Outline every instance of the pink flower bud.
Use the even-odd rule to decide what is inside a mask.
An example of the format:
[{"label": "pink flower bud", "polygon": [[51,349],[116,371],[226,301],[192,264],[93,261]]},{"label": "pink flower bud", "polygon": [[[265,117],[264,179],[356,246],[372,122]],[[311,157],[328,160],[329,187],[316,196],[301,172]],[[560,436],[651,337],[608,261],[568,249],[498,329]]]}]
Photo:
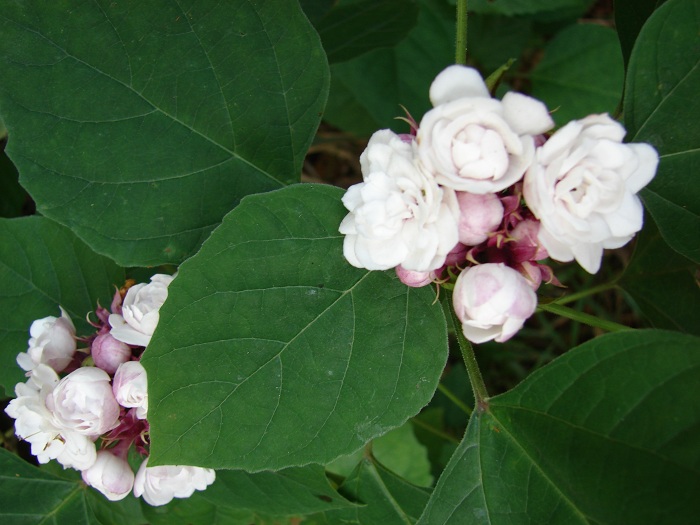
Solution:
[{"label": "pink flower bud", "polygon": [[116,339],[108,333],[96,337],[91,346],[91,352],[95,365],[104,370],[111,375],[115,373],[120,364],[130,360],[131,356],[131,348],[126,344]]},{"label": "pink flower bud", "polygon": [[517,224],[510,234],[511,242],[509,248],[513,257],[514,261],[519,262],[540,260],[548,257],[547,251],[539,242],[538,237],[540,226],[540,222],[535,219],[525,219]]},{"label": "pink flower bud", "polygon": [[464,192],[457,192],[457,198],[460,208],[459,231],[459,241],[468,246],[475,246],[487,240],[488,234],[494,231],[500,226],[504,212],[504,207],[497,195],[492,193],[480,195]]},{"label": "pink flower bud", "polygon": [[395,270],[397,275],[402,283],[410,287],[416,287],[416,288],[425,286],[429,284],[433,281],[434,272],[422,272],[407,270],[400,265],[395,268]]},{"label": "pink flower bud", "polygon": [[463,332],[466,338],[475,343],[481,343],[491,340],[503,342],[512,337],[523,325],[525,320],[533,314],[537,304],[536,294],[524,276],[502,263],[488,263],[468,268],[459,275],[455,284],[453,294],[453,303],[456,314],[462,323]]},{"label": "pink flower bud", "polygon": [[147,416],[148,403],[147,384],[147,373],[139,361],[129,361],[120,365],[114,376],[112,388],[117,402],[122,406],[128,408],[136,408],[136,414],[139,419],[145,419]]},{"label": "pink flower bud", "polygon": [[120,458],[105,450],[102,450],[97,453],[97,458],[94,464],[86,470],[82,471],[82,477],[84,482],[97,490],[107,497],[111,501],[117,501],[125,498],[133,488],[135,475],[125,460]]}]

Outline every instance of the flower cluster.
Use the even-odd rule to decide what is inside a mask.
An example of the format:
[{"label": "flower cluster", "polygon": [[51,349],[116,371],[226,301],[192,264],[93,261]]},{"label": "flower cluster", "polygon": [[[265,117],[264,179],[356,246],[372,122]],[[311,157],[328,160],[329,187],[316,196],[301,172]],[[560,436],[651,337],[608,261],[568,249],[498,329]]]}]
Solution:
[{"label": "flower cluster", "polygon": [[[99,305],[95,313],[97,319],[91,323],[97,331],[88,337],[78,338],[73,322],[63,307],[59,318],[51,316],[34,321],[31,326],[28,350],[17,355],[17,362],[27,373],[27,382],[15,385],[16,396],[5,410],[14,419],[16,435],[30,444],[32,453],[41,464],[54,459],[65,467],[81,471],[83,480],[113,501],[124,499],[131,491],[152,505],[163,505],[175,498],[186,498],[214,482],[215,472],[209,469],[191,466],[164,466],[148,467],[148,405],[147,374],[139,360],[158,324],[160,308],[165,301],[172,276],[155,274],[149,283],[132,285],[116,292],[109,311]],[[146,456],[135,476],[127,460],[128,452],[132,447],[142,456]],[[87,344],[87,349],[78,349],[78,341]]]},{"label": "flower cluster", "polygon": [[354,266],[371,270],[394,269],[403,283],[414,288],[454,277],[453,304],[467,338],[476,343],[492,340],[503,342],[513,336],[537,307],[536,291],[542,282],[558,283],[551,268],[541,261],[547,258],[563,262],[575,260],[590,274],[599,271],[604,248],[619,248],[628,242],[642,227],[643,208],[636,193],[654,178],[659,154],[648,144],[622,144],[625,128],[605,114],[593,115],[570,123],[551,134],[554,124],[543,102],[511,91],[500,100],[492,98],[478,71],[464,66],[450,66],[436,77],[429,92],[433,107],[418,124],[411,120],[412,133],[400,135],[384,129],[374,133],[360,159],[364,182],[349,188],[342,200],[349,212],[338,228],[344,236],[344,256]]}]

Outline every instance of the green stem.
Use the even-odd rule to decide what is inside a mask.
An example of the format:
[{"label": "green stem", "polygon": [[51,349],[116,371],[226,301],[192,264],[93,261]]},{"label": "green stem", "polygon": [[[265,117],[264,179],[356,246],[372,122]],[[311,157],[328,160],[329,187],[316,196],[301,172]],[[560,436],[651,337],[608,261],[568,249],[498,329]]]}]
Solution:
[{"label": "green stem", "polygon": [[472,409],[463,402],[447,387],[444,384],[440,383],[438,385],[438,390],[441,392],[451,401],[459,408],[469,416],[471,417]]},{"label": "green stem", "polygon": [[467,20],[468,16],[467,11],[467,0],[457,0],[457,14],[456,37],[456,48],[455,63],[459,65],[466,65],[467,49]]},{"label": "green stem", "polygon": [[448,300],[450,312],[454,323],[455,333],[458,343],[473,390],[476,407],[479,412],[484,412],[488,406],[487,400],[489,396],[474,354],[473,347],[464,335],[461,329],[461,322],[455,312],[451,297]]},{"label": "green stem", "polygon": [[613,289],[614,289],[618,286],[614,283],[606,283],[579,292],[564,296],[552,302],[557,304],[562,305],[568,304],[579,300],[586,297]]},{"label": "green stem", "polygon": [[453,436],[434,427],[415,417],[410,420],[413,424],[435,435],[455,444],[459,444],[459,440]]},{"label": "green stem", "polygon": [[550,303],[548,304],[542,304],[538,305],[538,309],[544,311],[556,314],[566,318],[570,319],[611,332],[615,332],[632,330],[632,328],[610,321],[604,320],[592,315],[584,313],[556,303]]}]

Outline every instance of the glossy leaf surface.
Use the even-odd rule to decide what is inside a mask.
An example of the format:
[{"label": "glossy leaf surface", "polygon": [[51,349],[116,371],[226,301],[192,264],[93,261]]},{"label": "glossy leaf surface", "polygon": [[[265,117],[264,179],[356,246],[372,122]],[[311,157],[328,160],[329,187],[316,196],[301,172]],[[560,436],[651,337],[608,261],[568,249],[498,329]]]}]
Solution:
[{"label": "glossy leaf surface", "polygon": [[75,325],[78,335],[86,335],[95,331],[85,320],[86,313],[96,310],[98,299],[102,305],[110,305],[115,286],[120,286],[124,281],[124,271],[107,258],[96,254],[66,228],[46,218],[34,216],[14,219],[0,219],[0,319],[0,385],[5,387],[7,395],[12,395],[15,383],[26,380],[24,373],[15,360],[18,353],[26,351],[30,325],[34,320],[49,316],[60,317],[59,305],[66,309]]},{"label": "glossy leaf surface", "polygon": [[606,523],[640,523],[671,524],[692,522],[700,509],[694,490],[700,482],[700,456],[696,439],[700,418],[700,338],[672,332],[645,330],[604,335],[581,345],[528,377],[514,389],[490,400],[487,412],[472,416],[466,436],[443,473],[419,524],[474,524],[532,523],[571,524]]},{"label": "glossy leaf surface", "polygon": [[557,125],[561,126],[573,119],[578,119],[594,113],[614,113],[621,99],[624,75],[623,65],[619,42],[615,33],[612,29],[593,24],[576,24],[568,27],[559,33],[545,48],[543,58],[531,72],[532,88],[532,95],[546,103]]},{"label": "glossy leaf surface", "polygon": [[431,288],[411,289],[399,282],[393,272],[370,272],[349,266],[342,254],[343,237],[336,230],[346,212],[340,201],[343,191],[328,186],[300,185],[248,198],[230,214],[197,255],[182,265],[161,311],[160,324],[142,361],[149,374],[149,421],[151,425],[152,461],[159,464],[187,464],[254,471],[329,461],[360,448],[367,441],[405,422],[430,400],[447,357],[446,322]]},{"label": "glossy leaf surface", "polygon": [[624,104],[625,123],[629,142],[648,142],[656,148],[660,156],[660,163],[656,177],[641,193],[646,207],[653,217],[665,241],[675,250],[696,263],[700,263],[700,244],[697,239],[700,228],[700,185],[697,180],[700,157],[700,128],[697,124],[700,119],[700,100],[697,95],[700,84],[700,44],[697,37],[697,28],[700,24],[700,4],[681,0],[669,0],[653,13],[640,32],[639,39],[630,58]]},{"label": "glossy leaf surface", "polygon": [[107,254],[123,265],[150,266],[165,263],[178,263],[193,253],[225,215],[247,194],[275,189],[299,179],[302,162],[318,124],[327,93],[328,76],[326,60],[317,35],[296,2],[158,0],[154,2],[89,2],[3,2],[0,11],[0,62],[4,76],[0,91],[0,109],[11,137],[6,151],[20,171],[20,181],[34,198],[40,212],[68,226],[98,252]]}]

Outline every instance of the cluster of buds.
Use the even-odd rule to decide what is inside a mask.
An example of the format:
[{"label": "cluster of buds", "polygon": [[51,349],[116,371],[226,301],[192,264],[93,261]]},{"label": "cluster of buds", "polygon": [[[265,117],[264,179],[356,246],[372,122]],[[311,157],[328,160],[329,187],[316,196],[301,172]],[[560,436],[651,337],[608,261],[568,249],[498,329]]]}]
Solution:
[{"label": "cluster of buds", "polygon": [[450,66],[438,75],[429,89],[433,107],[418,123],[410,117],[411,134],[396,134],[387,129],[374,133],[360,159],[364,182],[349,188],[342,200],[349,212],[338,229],[345,235],[343,253],[351,265],[370,270],[394,269],[402,282],[415,288],[435,282],[453,285],[453,304],[466,337],[473,342],[506,341],[516,333],[537,307],[536,291],[542,283],[560,284],[545,259],[567,262],[575,259],[589,274],[599,271],[604,248],[618,248],[629,242],[642,227],[643,207],[636,193],[654,178],[659,154],[648,144],[624,144],[625,129],[605,113],[570,122],[552,134],[554,123],[542,101],[511,91],[500,100],[492,98],[478,71],[464,66]]},{"label": "cluster of buds", "polygon": [[[139,361],[158,324],[160,308],[167,297],[167,289],[174,276],[155,274],[150,282],[128,286],[116,292],[109,310],[98,305],[94,321],[89,321],[97,332],[78,339],[73,322],[63,307],[59,318],[50,316],[31,323],[28,351],[18,354],[17,362],[26,373],[28,380],[15,386],[16,396],[5,410],[14,419],[16,435],[30,444],[32,453],[41,464],[55,459],[64,467],[81,471],[83,480],[114,502],[125,498],[131,491],[151,505],[163,505],[175,498],[185,498],[215,482],[215,472],[211,469],[189,466],[164,466],[148,467],[148,405],[147,374]],[[135,475],[127,460],[131,448],[144,458]],[[80,341],[86,348],[77,349]]]}]

